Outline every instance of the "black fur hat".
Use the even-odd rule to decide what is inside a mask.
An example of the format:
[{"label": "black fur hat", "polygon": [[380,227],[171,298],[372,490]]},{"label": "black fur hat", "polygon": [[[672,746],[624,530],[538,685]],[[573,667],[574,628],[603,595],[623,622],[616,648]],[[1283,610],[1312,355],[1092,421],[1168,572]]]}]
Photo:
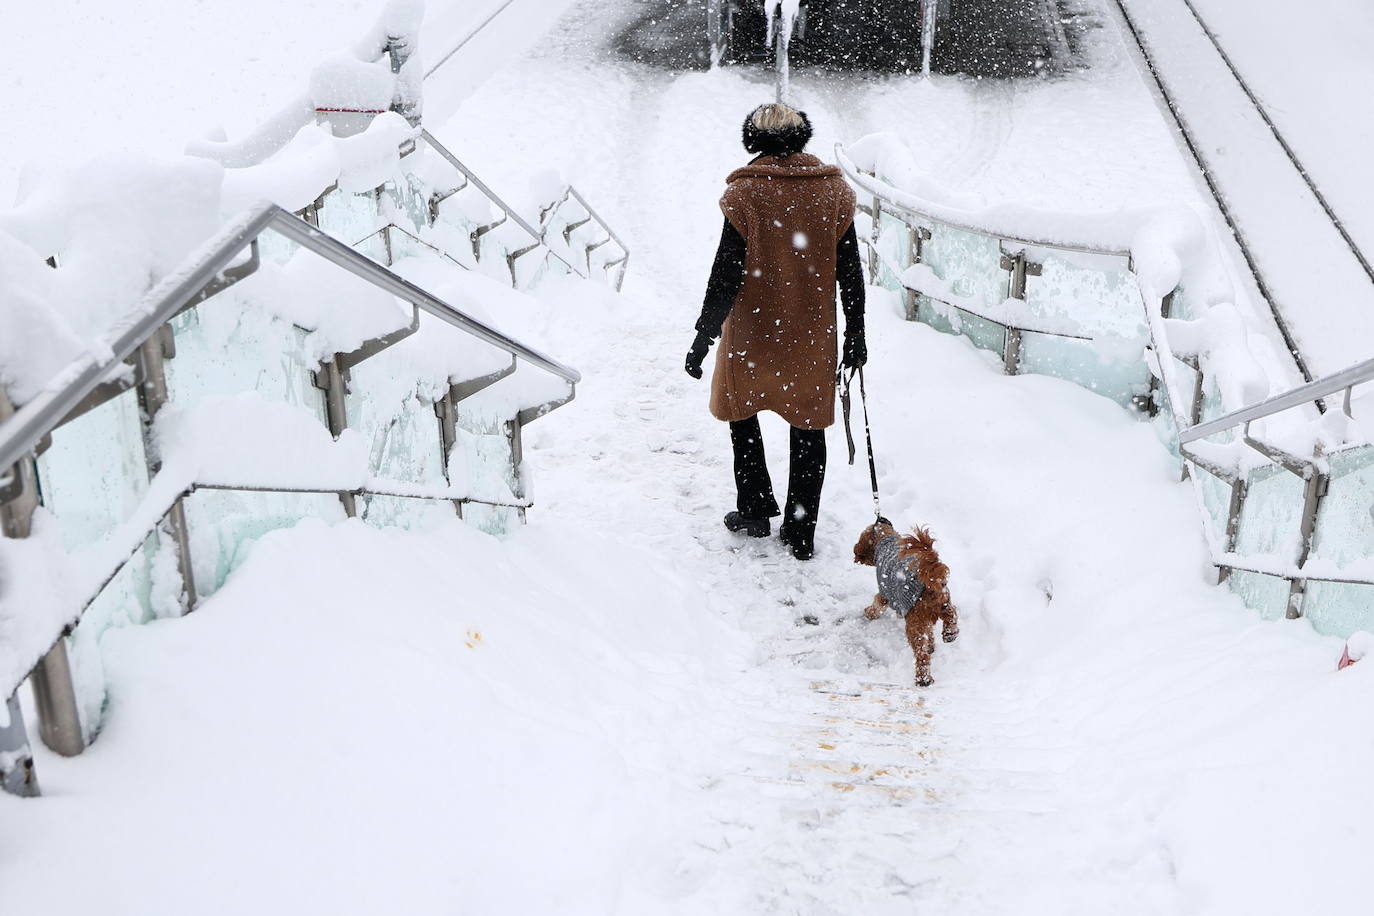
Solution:
[{"label": "black fur hat", "polygon": [[751,112],[744,121],[742,129],[743,146],[749,153],[769,155],[784,159],[795,153],[801,152],[812,137],[812,126],[805,112],[795,112],[800,118],[800,123],[785,127],[766,129],[756,126],[755,121],[757,116],[766,109],[775,108],[785,108],[785,106],[763,105]]}]

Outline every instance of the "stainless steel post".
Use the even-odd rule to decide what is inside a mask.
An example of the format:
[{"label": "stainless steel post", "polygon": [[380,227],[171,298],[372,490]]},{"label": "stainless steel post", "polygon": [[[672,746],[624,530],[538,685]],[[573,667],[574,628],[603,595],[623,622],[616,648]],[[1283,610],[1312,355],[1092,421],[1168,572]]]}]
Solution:
[{"label": "stainless steel post", "polygon": [[[517,500],[523,501],[526,497],[526,490],[522,474],[523,458],[523,422],[518,418],[506,423],[507,433],[510,444],[510,451],[512,463],[513,490]],[[527,520],[527,512],[523,507],[518,510],[519,517],[522,523]]]},{"label": "stainless steel post", "polygon": [[[314,373],[315,386],[324,390],[327,422],[331,435],[337,439],[347,427],[347,418],[346,405],[347,387],[343,372],[339,366],[339,354],[334,359],[321,365],[320,369]],[[339,498],[348,517],[357,517],[356,497],[352,492],[340,491]]]},{"label": "stainless steel post", "polygon": [[[457,443],[457,428],[456,407],[451,386],[440,399],[436,401],[434,407],[440,430],[441,460],[446,481],[452,486],[452,481],[449,475],[450,458]],[[459,518],[463,518],[463,503],[459,500],[454,500],[453,505]]]},{"label": "stainless steel post", "polygon": [[[1027,260],[1024,251],[1019,251],[1012,255],[1004,254],[1001,259],[1001,268],[1010,271],[1008,293],[1009,298],[1024,301],[1026,297],[1026,286],[1027,276],[1038,276],[1041,272],[1041,265]],[[1006,374],[1013,375],[1018,374],[1022,344],[1022,333],[1019,329],[1004,325],[1004,369]]]},{"label": "stainless steel post", "polygon": [[29,679],[33,689],[39,720],[39,734],[45,745],[58,754],[69,757],[79,755],[85,747],[65,637],[61,637],[31,672]]},{"label": "stainless steel post", "polygon": [[7,698],[4,719],[0,724],[0,790],[20,797],[37,797],[40,793],[32,756],[32,752],[17,695],[12,694]]},{"label": "stainless steel post", "polygon": [[[390,68],[394,74],[398,74],[415,51],[407,36],[388,35],[386,50],[390,59]],[[416,95],[397,96],[390,109],[403,115],[412,127],[417,127],[421,122],[420,101],[418,94],[418,78],[415,89]]]},{"label": "stainless steel post", "polygon": [[[1310,466],[1304,489],[1304,501],[1303,512],[1300,522],[1300,545],[1297,566],[1301,572],[1311,554],[1317,519],[1321,504],[1329,488],[1329,474],[1318,470],[1315,464]],[[1291,582],[1286,614],[1287,619],[1301,618],[1308,579],[1295,577]]]},{"label": "stainless steel post", "polygon": [[[158,332],[150,336],[137,350],[142,380],[137,392],[143,420],[143,438],[150,480],[160,470],[161,462],[152,433],[155,417],[169,399],[165,370],[165,360],[174,353],[173,333],[170,325],[164,325]],[[194,610],[197,598],[189,544],[189,528],[183,499],[179,497],[158,529],[173,544],[183,587],[182,606],[185,613]]]},{"label": "stainless steel post", "polygon": [[[60,636],[32,672],[29,679],[34,693],[39,719],[39,735],[46,745],[63,756],[75,756],[85,748],[64,636]],[[33,515],[40,502],[36,464],[32,456],[25,456],[16,464],[18,492],[0,506],[0,535],[16,539],[30,537]],[[9,418],[15,411],[5,392],[0,390],[0,423]]]},{"label": "stainless steel post", "polygon": [[[1238,542],[1241,517],[1248,492],[1249,481],[1242,473],[1231,482],[1227,514],[1227,522],[1223,550],[1227,554],[1233,553]],[[1224,583],[1230,577],[1231,567],[1223,566],[1218,568],[1218,584]]]}]

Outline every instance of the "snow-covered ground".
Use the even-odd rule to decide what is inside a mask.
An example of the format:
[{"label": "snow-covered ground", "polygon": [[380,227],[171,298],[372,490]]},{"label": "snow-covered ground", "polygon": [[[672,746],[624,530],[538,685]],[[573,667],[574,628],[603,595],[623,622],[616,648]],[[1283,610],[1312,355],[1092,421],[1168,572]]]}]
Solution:
[{"label": "snow-covered ground", "polygon": [[[911,690],[911,655],[894,620],[864,621],[873,573],[850,562],[850,546],[870,516],[866,468],[844,466],[843,432],[835,427],[816,560],[799,565],[774,541],[739,541],[718,525],[732,501],[727,432],[705,412],[707,386],[681,372],[721,216],[715,204],[725,172],[740,163],[738,120],[771,89],[763,75],[738,71],[683,74],[620,60],[608,46],[604,3],[584,2],[534,53],[489,80],[438,133],[502,187],[549,167],[576,181],[635,250],[624,296],[568,281],[538,291],[555,315],[540,346],[583,370],[578,400],[530,428],[526,455],[536,475],[530,527],[502,543],[448,521],[416,533],[311,523],[265,537],[225,587],[189,618],[114,632],[106,642],[112,708],[100,740],[74,761],[39,752],[43,800],[0,799],[0,881],[7,912],[617,913],[1268,914],[1364,909],[1370,900],[1362,870],[1374,845],[1374,801],[1362,788],[1373,763],[1374,667],[1332,671],[1341,646],[1300,622],[1264,623],[1214,585],[1190,495],[1151,430],[1104,399],[1052,378],[1002,376],[998,363],[960,340],[902,321],[890,295],[871,290],[869,387],[886,513],[900,524],[932,526],[964,621],[960,642],[937,649],[934,689]],[[1069,81],[1008,86],[796,78],[799,100],[818,124],[817,149],[892,125],[959,191],[1050,208],[1111,210],[1196,192],[1144,90],[1103,39],[1101,66]],[[764,423],[776,481],[785,479],[782,424]],[[643,10],[629,3],[613,12],[627,24]]]}]

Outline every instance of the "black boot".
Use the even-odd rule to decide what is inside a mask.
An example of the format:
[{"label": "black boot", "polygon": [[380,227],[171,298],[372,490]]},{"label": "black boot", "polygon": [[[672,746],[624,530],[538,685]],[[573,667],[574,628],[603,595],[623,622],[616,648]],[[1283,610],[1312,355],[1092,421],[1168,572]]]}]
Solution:
[{"label": "black boot", "polygon": [[758,538],[767,537],[771,532],[771,523],[769,518],[747,518],[737,511],[731,511],[725,515],[723,522],[725,527],[732,532],[742,533],[748,536]]},{"label": "black boot", "polygon": [[814,527],[811,531],[799,530],[800,526],[790,528],[785,522],[779,529],[779,537],[783,544],[789,548],[794,558],[803,561],[811,559],[814,555]]},{"label": "black boot", "polygon": [[806,430],[793,427],[791,431],[789,489],[784,515],[784,521],[780,528],[780,538],[797,560],[810,560],[814,555],[814,537],[826,464],[826,444],[823,430]]},{"label": "black boot", "polygon": [[728,530],[745,534],[752,537],[767,537],[771,532],[771,517],[780,513],[774,496],[766,463],[762,436],[757,416],[746,420],[729,423],[734,457],[734,472],[737,489],[737,508],[724,517],[724,525]]}]

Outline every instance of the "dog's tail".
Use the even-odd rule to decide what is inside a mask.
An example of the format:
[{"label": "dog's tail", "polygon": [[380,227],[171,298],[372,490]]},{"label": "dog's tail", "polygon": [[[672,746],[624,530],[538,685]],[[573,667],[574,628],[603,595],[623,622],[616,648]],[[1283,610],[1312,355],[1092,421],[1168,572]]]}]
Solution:
[{"label": "dog's tail", "polygon": [[943,563],[935,547],[935,540],[926,527],[917,527],[907,539],[900,556],[910,559],[920,571],[921,576],[926,585],[944,588],[948,575],[948,569]]}]

